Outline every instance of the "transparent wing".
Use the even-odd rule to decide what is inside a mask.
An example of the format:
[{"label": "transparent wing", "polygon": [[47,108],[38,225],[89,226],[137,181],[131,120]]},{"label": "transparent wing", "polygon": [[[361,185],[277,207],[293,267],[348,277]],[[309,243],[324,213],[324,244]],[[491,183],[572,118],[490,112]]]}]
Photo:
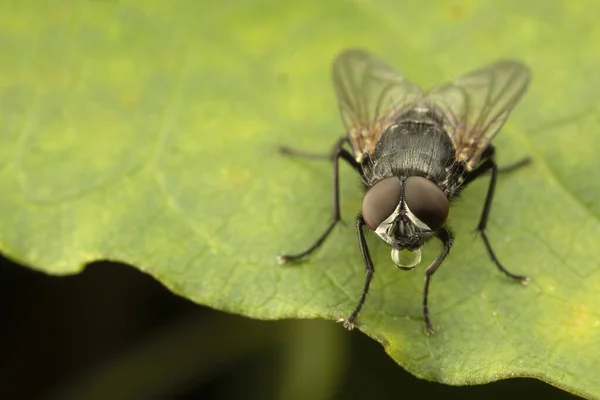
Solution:
[{"label": "transparent wing", "polygon": [[423,93],[417,85],[409,81],[401,74],[373,55],[358,49],[351,49],[340,54],[335,60],[333,66],[333,80],[342,119],[346,127],[357,158],[366,153],[372,153],[377,141],[386,127],[393,123],[393,117],[406,108],[417,103],[423,99]]},{"label": "transparent wing", "polygon": [[456,149],[458,159],[466,162],[468,167],[472,168],[476,166],[482,153],[506,121],[510,113],[526,90],[530,79],[530,71],[525,65],[517,61],[509,60],[502,60],[463,76],[451,83],[434,88],[427,93],[427,102],[434,108],[443,112],[449,123],[448,130]]}]

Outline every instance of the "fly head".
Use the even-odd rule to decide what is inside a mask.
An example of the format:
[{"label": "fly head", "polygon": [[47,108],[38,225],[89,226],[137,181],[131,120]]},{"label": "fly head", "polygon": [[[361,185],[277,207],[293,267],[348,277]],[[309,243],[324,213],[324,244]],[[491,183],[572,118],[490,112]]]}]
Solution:
[{"label": "fly head", "polygon": [[362,208],[362,215],[367,225],[387,244],[392,247],[392,260],[399,269],[411,269],[418,265],[421,259],[420,250],[425,241],[444,225],[449,213],[449,201],[445,194],[435,183],[421,176],[412,176],[405,178],[394,176],[382,179],[369,188],[363,197]]}]

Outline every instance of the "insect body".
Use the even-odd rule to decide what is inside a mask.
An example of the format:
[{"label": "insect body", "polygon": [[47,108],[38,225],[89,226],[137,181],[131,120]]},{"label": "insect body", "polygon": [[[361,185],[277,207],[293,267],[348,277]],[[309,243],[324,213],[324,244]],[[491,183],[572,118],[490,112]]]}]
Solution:
[{"label": "insect body", "polygon": [[[442,242],[441,252],[425,272],[422,308],[427,333],[433,332],[428,309],[428,293],[431,277],[447,255],[453,243],[453,236],[446,224],[450,203],[468,184],[485,173],[491,173],[490,183],[477,229],[483,240],[488,254],[499,270],[512,279],[527,284],[528,278],[508,272],[496,258],[485,231],[493,197],[498,171],[491,142],[528,86],[530,74],[527,67],[516,61],[500,61],[466,75],[450,83],[436,87],[425,93],[416,85],[373,55],[361,50],[348,50],[337,57],[333,66],[333,80],[342,118],[348,133],[337,141],[332,152],[334,183],[333,192],[334,202],[332,222],[314,244],[301,253],[279,256],[280,263],[306,257],[320,246],[340,219],[338,163],[342,158],[358,172],[366,189],[360,212],[356,219],[359,243],[367,272],[362,293],[354,310],[344,322],[345,328],[352,329],[366,298],[374,271],[364,232],[365,226],[373,231],[391,248],[393,262],[400,269],[413,269],[420,261],[420,247],[434,236]],[[322,157],[283,147],[283,153],[312,157]],[[511,169],[525,164],[528,160],[524,160],[504,169]]]}]

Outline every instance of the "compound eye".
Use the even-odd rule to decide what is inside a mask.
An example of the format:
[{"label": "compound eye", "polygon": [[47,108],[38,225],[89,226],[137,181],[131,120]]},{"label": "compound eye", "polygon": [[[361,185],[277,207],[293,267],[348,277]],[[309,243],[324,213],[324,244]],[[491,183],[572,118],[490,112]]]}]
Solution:
[{"label": "compound eye", "polygon": [[442,227],[448,217],[449,209],[449,202],[444,192],[434,183],[423,177],[414,176],[408,178],[405,182],[405,203],[412,214],[429,227],[431,231],[436,231]]},{"label": "compound eye", "polygon": [[400,180],[396,177],[389,177],[381,180],[374,184],[364,195],[362,203],[362,215],[366,223],[372,230],[376,230],[378,226],[392,214],[400,202],[402,194],[402,185]]}]

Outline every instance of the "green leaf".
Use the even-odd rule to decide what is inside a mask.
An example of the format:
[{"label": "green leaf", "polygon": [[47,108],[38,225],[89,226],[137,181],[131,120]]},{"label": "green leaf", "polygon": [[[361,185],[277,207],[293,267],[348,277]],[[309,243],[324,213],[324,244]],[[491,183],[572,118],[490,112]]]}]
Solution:
[{"label": "green leaf", "polygon": [[[534,164],[500,178],[488,232],[498,256],[509,269],[532,277],[528,288],[508,281],[490,263],[480,240],[473,235],[487,182],[474,182],[450,213],[457,243],[432,282],[430,308],[438,334],[429,338],[422,333],[421,300],[423,267],[409,273],[395,270],[386,247],[369,238],[377,271],[361,319],[363,332],[380,341],[393,359],[417,376],[450,384],[475,384],[515,376],[535,377],[584,396],[600,397],[600,368],[595,355],[600,353],[599,195],[600,52],[599,5],[594,1],[451,1],[425,7],[418,1],[345,2],[340,0],[288,3],[265,0],[226,2],[100,1],[68,1],[52,6],[32,0],[0,5],[0,107],[0,249],[11,258],[51,274],[73,274],[95,259],[126,261],[155,277],[178,294],[205,305],[261,319],[345,317],[353,309],[362,288],[364,272],[352,220],[362,201],[357,178],[347,166],[342,168],[343,216],[347,226],[339,226],[319,251],[301,265],[280,267],[275,260],[278,252],[303,250],[323,231],[330,216],[331,166],[325,162],[285,158],[274,150],[281,144],[324,153],[343,132],[329,76],[331,59],[343,48],[361,46],[383,57],[426,88],[501,57],[522,58],[533,70],[533,84],[496,141],[501,164],[532,154]],[[440,246],[436,242],[424,248],[424,263],[432,260]]]}]

